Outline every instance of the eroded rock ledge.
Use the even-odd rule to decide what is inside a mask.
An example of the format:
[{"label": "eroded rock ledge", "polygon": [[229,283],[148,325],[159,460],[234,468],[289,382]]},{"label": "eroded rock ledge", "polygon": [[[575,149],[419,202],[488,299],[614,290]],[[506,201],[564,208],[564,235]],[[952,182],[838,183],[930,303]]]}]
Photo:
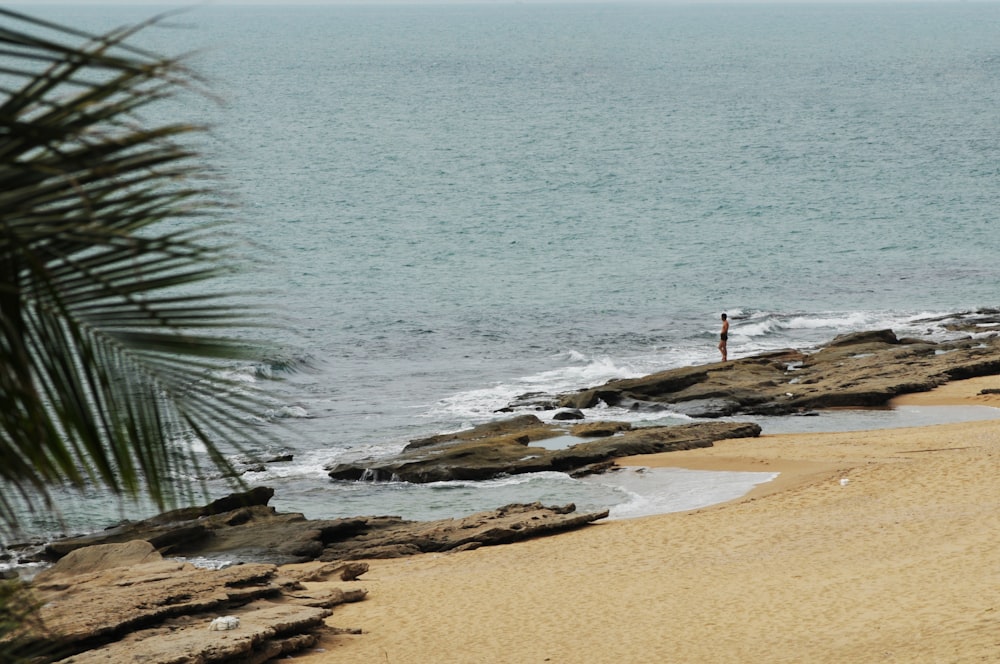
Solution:
[{"label": "eroded rock ledge", "polygon": [[[461,432],[412,441],[400,454],[390,458],[366,459],[327,467],[330,477],[340,480],[404,481],[418,483],[451,480],[480,480],[502,475],[555,470],[582,475],[618,456],[688,449],[712,445],[714,440],[759,436],[757,424],[722,422],[633,429],[626,423],[589,422],[570,427],[561,420],[587,419],[588,410],[602,404],[644,411],[665,411],[706,419],[737,415],[785,415],[836,407],[882,407],[897,395],[930,390],[951,380],[1000,374],[1000,312],[982,311],[926,321],[930,324],[944,323],[954,331],[974,333],[951,341],[934,342],[928,339],[898,338],[890,328],[839,336],[821,348],[809,351],[788,349],[730,361],[668,370],[636,379],[614,380],[601,385],[562,395],[533,394],[520,397],[503,412],[562,409],[548,424],[529,413]],[[539,445],[540,441],[561,436],[571,437],[561,445]],[[601,440],[580,442],[584,436],[602,436]]]},{"label": "eroded rock ledge", "polygon": [[552,401],[560,408],[588,409],[601,403],[640,410],[668,410],[696,417],[713,418],[738,414],[761,415],[782,415],[823,408],[884,406],[897,395],[930,390],[950,381],[1000,373],[1000,336],[983,334],[1000,320],[996,314],[980,314],[968,321],[968,329],[979,331],[977,337],[937,343],[922,339],[899,339],[891,329],[856,333],[838,337],[817,352],[786,350],[720,363],[679,368],[635,379],[610,381],[606,384],[555,397]]},{"label": "eroded rock ledge", "polygon": [[[185,562],[166,560],[145,540],[98,545],[75,550],[36,578],[30,590],[41,607],[39,617],[14,637],[26,647],[42,645],[50,655],[46,659],[66,664],[88,664],[102,662],[144,662],[148,664],[263,662],[314,646],[321,631],[333,629],[324,624],[335,606],[364,599],[367,592],[353,583],[368,567],[360,563],[323,566],[309,571],[308,576],[266,564],[238,565],[219,570],[197,568]],[[336,576],[345,583],[342,587],[309,588],[302,582],[328,579]]]},{"label": "eroded rock ledge", "polygon": [[[313,647],[322,631],[357,632],[361,630],[329,627],[327,619],[336,605],[365,599],[366,591],[359,587],[309,589],[307,582],[337,578],[346,583],[354,581],[369,568],[361,559],[400,557],[419,553],[471,550],[482,546],[509,543],[581,527],[607,516],[608,511],[577,513],[574,505],[547,507],[539,503],[511,505],[461,518],[416,523],[396,517],[364,517],[309,521],[300,514],[279,514],[266,505],[274,491],[263,487],[231,495],[205,506],[173,511],[139,522],[122,524],[98,533],[50,542],[44,556],[58,561],[32,581],[31,591],[41,607],[40,619],[12,637],[24,648],[47,647],[48,661],[72,664],[115,662],[232,664],[262,663]],[[166,555],[237,563],[220,569],[201,569],[182,559],[163,559]],[[218,632],[210,627],[217,617],[235,628]],[[312,566],[296,569],[295,562],[315,562]]]},{"label": "eroded rock ledge", "polygon": [[424,552],[444,552],[519,541],[542,535],[577,528],[607,516],[607,511],[577,513],[574,504],[554,507],[534,503],[510,505],[460,518],[421,522],[409,521],[393,516],[365,516],[348,518],[309,520],[299,513],[279,513],[267,505],[274,490],[262,487],[228,497],[221,503],[235,508],[220,512],[211,512],[207,507],[171,512],[147,520],[122,524],[96,533],[54,541],[46,545],[43,558],[55,560],[83,547],[140,540],[148,541],[163,555],[244,563],[286,564],[313,561],[343,561],[404,556]]},{"label": "eroded rock ledge", "polygon": [[[421,483],[450,480],[484,480],[506,474],[555,471],[584,474],[594,470],[595,466],[619,457],[707,447],[719,439],[757,437],[762,429],[755,423],[717,422],[632,429],[628,423],[614,422],[589,423],[566,430],[555,424],[546,424],[530,413],[503,421],[490,423],[462,432],[413,441],[398,456],[339,464],[328,468],[330,478],[342,480],[393,480]],[[597,439],[570,445],[564,449],[547,449],[530,443],[569,435],[574,438],[593,437]]]}]

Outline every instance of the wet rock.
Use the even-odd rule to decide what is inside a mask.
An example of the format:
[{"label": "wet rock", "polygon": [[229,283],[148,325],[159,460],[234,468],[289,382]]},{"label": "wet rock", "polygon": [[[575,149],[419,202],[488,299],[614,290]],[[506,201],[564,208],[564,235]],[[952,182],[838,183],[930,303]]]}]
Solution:
[{"label": "wet rock", "polygon": [[[192,527],[189,521],[164,522],[164,515],[128,525],[128,530],[117,528],[81,537],[58,540],[48,545],[49,551],[66,557],[50,570],[38,575],[46,584],[57,584],[64,568],[76,572],[94,567],[93,558],[101,568],[112,564],[105,551],[115,550],[118,556],[130,555],[122,564],[127,566],[141,560],[156,561],[162,554],[210,559],[219,562],[240,563],[245,569],[250,563],[287,564],[314,561],[344,561],[401,556],[511,542],[584,525],[607,516],[606,511],[577,514],[574,506],[548,507],[534,503],[529,505],[513,505],[460,518],[425,522],[407,521],[395,516],[371,516],[307,521],[301,514],[281,514],[266,506],[243,507],[233,512],[201,517],[197,520],[208,535],[180,546],[164,535],[171,528],[184,531]],[[166,574],[183,568],[183,562],[161,560]],[[362,574],[365,568],[343,567],[343,574]],[[157,547],[156,541],[171,540],[170,546]]]},{"label": "wet rock", "polygon": [[548,450],[529,446],[529,440],[518,437],[502,436],[495,439],[441,443],[404,452],[394,457],[338,464],[328,468],[328,474],[332,479],[354,481],[365,479],[374,481],[387,480],[421,483],[454,480],[478,480],[489,479],[505,473],[539,472],[551,469]]},{"label": "wet rock", "polygon": [[[91,534],[65,538],[48,543],[45,548],[46,559],[56,560],[74,550],[98,544],[117,543],[139,540],[149,541],[161,553],[172,555],[188,555],[193,551],[205,551],[225,544],[221,532],[237,533],[255,528],[259,520],[266,519],[271,529],[278,529],[283,525],[294,524],[285,531],[299,530],[299,523],[305,520],[301,514],[275,515],[271,507],[254,505],[207,516],[196,516],[198,511],[178,510],[162,514],[147,520],[126,523]],[[279,562],[291,562],[288,555],[279,555],[297,549],[297,538],[290,536],[276,548],[274,558],[262,557]],[[255,541],[251,534],[248,541]]]},{"label": "wet rock", "polygon": [[878,344],[898,344],[899,342],[894,332],[890,329],[883,329],[883,330],[855,332],[837,336],[826,347],[833,348],[841,346],[854,346],[873,343]]},{"label": "wet rock", "polygon": [[943,316],[928,320],[942,322],[945,328],[953,331],[980,334],[986,331],[1000,329],[1000,310],[996,309],[985,308],[972,312],[966,312],[962,314]]},{"label": "wet rock", "polygon": [[598,474],[603,474],[611,471],[620,470],[620,467],[616,465],[615,460],[607,460],[577,468],[569,472],[570,477],[576,478],[580,478]]},{"label": "wet rock", "polygon": [[540,392],[533,392],[520,395],[511,402],[505,407],[497,410],[494,412],[503,413],[528,410],[541,411],[553,410],[557,407],[555,400],[551,394]]},{"label": "wet rock", "polygon": [[449,443],[482,441],[487,439],[502,442],[513,442],[522,446],[532,442],[561,435],[562,431],[556,427],[544,423],[536,416],[528,414],[493,422],[489,422],[464,431],[446,434],[441,434],[421,439],[412,440],[403,450],[407,451]]},{"label": "wet rock", "polygon": [[714,422],[679,426],[642,428],[606,437],[599,442],[578,443],[565,450],[554,450],[531,446],[530,441],[566,434],[565,430],[553,425],[544,425],[531,414],[461,432],[419,441],[396,456],[337,464],[327,469],[332,479],[353,481],[382,478],[418,483],[454,480],[485,480],[501,475],[548,471],[569,471],[613,457],[710,446],[714,440],[758,436],[761,427],[751,423]]},{"label": "wet rock", "polygon": [[739,414],[785,415],[825,408],[885,406],[896,395],[930,390],[951,380],[1000,374],[1000,338],[994,330],[1000,327],[1000,316],[980,311],[957,327],[979,330],[977,336],[938,342],[911,338],[900,340],[890,328],[839,336],[825,346],[808,352],[789,349],[725,362],[670,370],[635,379],[616,380],[558,397],[560,407],[587,409],[600,403],[631,408],[664,408],[696,418],[714,418]]},{"label": "wet rock", "polygon": [[616,436],[603,438],[575,445],[553,453],[553,465],[555,469],[572,471],[594,463],[621,457],[711,447],[716,440],[739,438],[752,438],[760,435],[761,427],[754,423],[724,422],[711,422],[674,426],[637,428]]}]

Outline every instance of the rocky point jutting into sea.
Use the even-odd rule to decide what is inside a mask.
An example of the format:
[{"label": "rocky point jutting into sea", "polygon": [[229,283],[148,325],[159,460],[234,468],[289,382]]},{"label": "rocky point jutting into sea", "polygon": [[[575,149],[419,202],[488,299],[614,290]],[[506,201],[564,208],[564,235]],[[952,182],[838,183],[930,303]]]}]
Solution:
[{"label": "rocky point jutting into sea", "polygon": [[[397,457],[364,460],[330,467],[330,476],[339,479],[399,479],[415,483],[455,479],[485,479],[503,471],[510,474],[548,470],[584,473],[613,458],[711,445],[714,439],[756,437],[761,429],[755,424],[716,421],[684,425],[634,428],[629,423],[593,422],[566,425],[560,416],[586,419],[585,411],[602,403],[637,410],[661,410],[709,419],[735,415],[791,415],[827,408],[884,407],[894,396],[928,390],[952,380],[1000,373],[1000,340],[995,333],[982,333],[998,323],[994,311],[963,318],[962,327],[977,334],[941,343],[921,339],[899,338],[889,329],[842,335],[814,352],[790,349],[724,362],[674,369],[634,379],[617,380],[564,395],[527,395],[505,411],[562,409],[552,424],[544,424],[528,413],[504,422],[486,424],[469,431],[414,441]],[[533,442],[562,435],[595,439],[555,451],[531,446]]]},{"label": "rocky point jutting into sea", "polygon": [[[34,580],[31,588],[42,605],[42,623],[19,635],[27,642],[49,642],[64,662],[127,661],[169,662],[181,656],[203,662],[264,661],[312,646],[336,604],[366,598],[356,579],[367,569],[359,560],[471,549],[579,528],[606,517],[607,511],[577,513],[574,505],[514,504],[459,519],[415,523],[391,516],[362,516],[346,519],[310,520],[300,514],[280,513],[268,506],[273,490],[259,487],[200,506],[172,511],[144,521],[122,523],[100,532],[48,542],[42,549],[12,548],[10,556],[56,563]],[[505,419],[465,431],[416,440],[397,456],[331,466],[330,477],[376,481],[392,478],[411,482],[490,478],[498,475],[553,470],[571,473],[614,472],[617,457],[709,446],[723,438],[753,439],[761,432],[756,423],[719,420],[726,415],[797,414],[830,407],[879,407],[898,395],[929,390],[952,380],[1000,374],[1000,338],[992,330],[1000,321],[994,311],[964,317],[970,335],[944,342],[897,338],[890,329],[844,335],[813,351],[788,350],[719,363],[670,370],[635,379],[614,381],[562,395],[533,395],[513,405]],[[587,421],[588,410],[601,402],[636,409],[667,409],[706,419],[686,425],[641,427],[619,422]],[[324,563],[311,579],[338,575],[349,585],[341,592],[315,595],[291,563]],[[229,562],[223,569],[203,569],[164,556]],[[565,436],[577,442],[559,450],[533,445],[542,440]],[[237,629],[218,632],[208,629],[214,617],[234,617]],[[557,410],[560,417],[546,424],[528,411]]]}]

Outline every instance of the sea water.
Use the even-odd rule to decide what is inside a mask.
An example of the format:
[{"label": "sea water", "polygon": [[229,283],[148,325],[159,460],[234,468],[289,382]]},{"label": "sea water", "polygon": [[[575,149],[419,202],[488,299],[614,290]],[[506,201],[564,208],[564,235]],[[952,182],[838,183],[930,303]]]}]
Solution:
[{"label": "sea water", "polygon": [[[730,313],[730,359],[785,347],[808,349],[846,331],[891,327],[901,336],[951,337],[939,315],[1000,305],[997,212],[1000,208],[1000,5],[987,3],[690,5],[613,3],[548,5],[529,3],[380,6],[199,6],[136,35],[138,44],[172,55],[186,53],[217,99],[189,95],[146,112],[147,118],[208,122],[212,132],[199,146],[240,205],[236,232],[252,269],[225,284],[236,289],[270,291],[278,352],[239,370],[273,394],[273,406],[258,416],[279,441],[264,454],[292,452],[295,459],[246,473],[248,483],[276,487],[275,507],[315,517],[390,514],[423,519],[465,514],[514,502],[570,503],[623,516],[695,507],[736,497],[771,475],[662,470],[577,481],[558,473],[425,485],[333,482],[323,470],[330,463],[398,452],[412,438],[461,429],[504,416],[495,412],[525,392],[558,393],[668,368],[715,361],[720,312]],[[75,532],[153,513],[149,505],[121,505],[96,490],[80,500],[60,493],[63,521],[46,514],[26,518],[27,532]],[[125,6],[37,6],[27,11],[86,30],[103,31],[150,17],[157,9]],[[765,420],[765,431],[869,428],[922,422],[912,410]],[[588,415],[651,424],[688,421],[681,416],[636,414],[607,408]],[[212,498],[230,489],[209,476]]]}]

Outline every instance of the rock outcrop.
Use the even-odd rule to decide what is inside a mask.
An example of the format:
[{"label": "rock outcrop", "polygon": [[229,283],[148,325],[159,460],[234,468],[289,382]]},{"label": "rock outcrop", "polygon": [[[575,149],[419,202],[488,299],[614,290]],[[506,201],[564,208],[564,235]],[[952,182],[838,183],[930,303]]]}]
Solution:
[{"label": "rock outcrop", "polygon": [[[365,599],[366,591],[352,583],[342,588],[309,590],[297,577],[284,575],[275,565],[259,564],[238,565],[218,570],[197,568],[187,563],[163,559],[147,541],[99,545],[75,551],[35,578],[31,588],[40,605],[41,630],[18,633],[20,643],[43,642],[53,660],[67,664],[87,664],[101,662],[142,662],[153,664],[184,662],[263,662],[313,646],[334,606]],[[313,569],[311,578],[334,576],[346,566]],[[212,629],[214,621],[222,616],[224,630]],[[350,582],[366,569],[352,569]]]},{"label": "rock outcrop", "polygon": [[319,559],[325,561],[349,560],[357,557],[361,551],[369,558],[392,558],[420,553],[469,550],[489,545],[506,544],[578,528],[608,516],[608,510],[588,513],[577,513],[575,505],[571,504],[559,507],[546,507],[539,503],[515,504],[461,518],[422,522],[409,522],[401,520],[384,519],[367,533],[358,535],[352,540],[328,544]]},{"label": "rock outcrop", "polygon": [[[148,542],[162,555],[205,558],[217,561],[248,563],[286,564],[318,560],[341,561],[402,556],[425,552],[443,552],[518,541],[542,535],[576,528],[606,517],[607,511],[577,513],[574,505],[551,507],[534,503],[508,506],[459,518],[424,522],[408,521],[392,515],[319,520],[308,520],[303,515],[279,513],[264,505],[238,507],[232,511],[186,518],[200,513],[203,508],[170,512],[144,521],[127,523],[95,533],[53,541],[45,546],[44,557],[50,560],[75,558],[77,550],[101,544],[118,544],[140,540]],[[227,504],[241,504],[244,494],[235,494],[227,498]],[[271,489],[256,489],[254,495],[269,495]],[[200,533],[197,537],[187,537],[192,532]]]},{"label": "rock outcrop", "polygon": [[[510,505],[462,518],[418,523],[389,516],[310,520],[299,514],[280,514],[268,506],[274,490],[260,487],[203,506],[171,511],[144,521],[125,523],[98,533],[48,543],[43,558],[59,561],[36,577],[31,587],[41,605],[41,618],[10,637],[22,644],[48,644],[54,659],[67,664],[130,661],[164,664],[176,662],[266,662],[313,646],[336,605],[365,599],[366,592],[353,582],[368,569],[363,559],[474,549],[578,528],[608,516],[606,511],[578,514],[574,506],[546,507],[538,503]],[[565,418],[575,420],[599,403],[638,409],[669,410],[708,418],[736,414],[786,414],[830,407],[882,406],[899,394],[928,390],[952,380],[1000,373],[1000,337],[981,332],[1000,323],[994,311],[953,324],[977,336],[945,342],[898,338],[890,329],[846,335],[813,352],[787,350],[721,363],[671,370],[636,379],[614,381],[565,395],[526,395],[510,408],[565,408]],[[530,414],[460,432],[413,441],[399,456],[334,466],[328,470],[334,479],[398,479],[413,482],[482,478],[546,470],[586,473],[609,466],[616,457],[711,446],[716,439],[757,437],[761,430],[756,424],[717,421],[669,427],[634,428],[622,422],[545,423]],[[204,569],[163,555],[195,557],[239,563],[219,569]],[[346,587],[314,589],[307,584],[338,576]],[[325,561],[306,570],[275,565],[306,561]],[[570,437],[566,445],[551,445],[556,437]]]},{"label": "rock outcrop", "polygon": [[897,395],[930,390],[949,381],[1000,373],[1000,336],[966,338],[938,343],[916,339],[898,339],[891,329],[842,335],[815,352],[785,350],[719,363],[674,369],[635,379],[617,380],[557,397],[556,406],[586,410],[602,403],[639,410],[667,410],[695,417],[712,418],[738,414],[761,415],[781,415],[834,407],[882,407]]},{"label": "rock outcrop", "polygon": [[[721,439],[754,437],[760,434],[760,427],[753,423],[719,422],[633,429],[626,423],[589,423],[567,431],[554,424],[545,424],[533,415],[523,415],[506,421],[490,423],[467,431],[414,441],[397,456],[338,464],[328,468],[330,478],[342,480],[391,480],[421,483],[450,480],[481,480],[507,475],[546,471],[576,472],[585,467],[617,457],[706,447]],[[530,444],[560,436],[572,436],[575,430],[586,436],[604,436],[592,441],[579,442],[562,449],[548,449]]]},{"label": "rock outcrop", "polygon": [[[66,552],[51,568],[37,575],[31,587],[42,606],[38,628],[15,635],[21,647],[45,644],[51,660],[67,664],[95,664],[99,662],[144,662],[150,664],[264,662],[312,647],[336,605],[365,599],[365,590],[355,587],[313,590],[302,584],[335,576],[349,584],[368,569],[359,559],[398,557],[425,552],[463,551],[489,545],[509,543],[580,527],[607,516],[608,512],[577,513],[574,505],[547,507],[537,503],[512,505],[462,518],[415,523],[395,517],[369,517],[316,521],[276,514],[261,506],[236,508],[236,514],[250,509],[251,517],[239,516],[235,525],[227,525],[227,512],[195,518],[212,521],[212,537],[196,540],[202,544],[183,553],[241,562],[221,569],[202,569],[182,560],[164,559],[149,540],[161,539],[171,525],[181,531],[192,527],[186,520],[172,522],[164,515],[82,538],[65,539],[49,546],[49,553]],[[289,539],[316,544],[304,558],[328,563],[302,570],[248,561],[255,558],[280,559],[284,544]],[[170,538],[172,553],[177,553],[179,538]],[[152,528],[155,535],[143,539],[143,528]],[[172,512],[174,516],[195,514],[200,510]]]}]

